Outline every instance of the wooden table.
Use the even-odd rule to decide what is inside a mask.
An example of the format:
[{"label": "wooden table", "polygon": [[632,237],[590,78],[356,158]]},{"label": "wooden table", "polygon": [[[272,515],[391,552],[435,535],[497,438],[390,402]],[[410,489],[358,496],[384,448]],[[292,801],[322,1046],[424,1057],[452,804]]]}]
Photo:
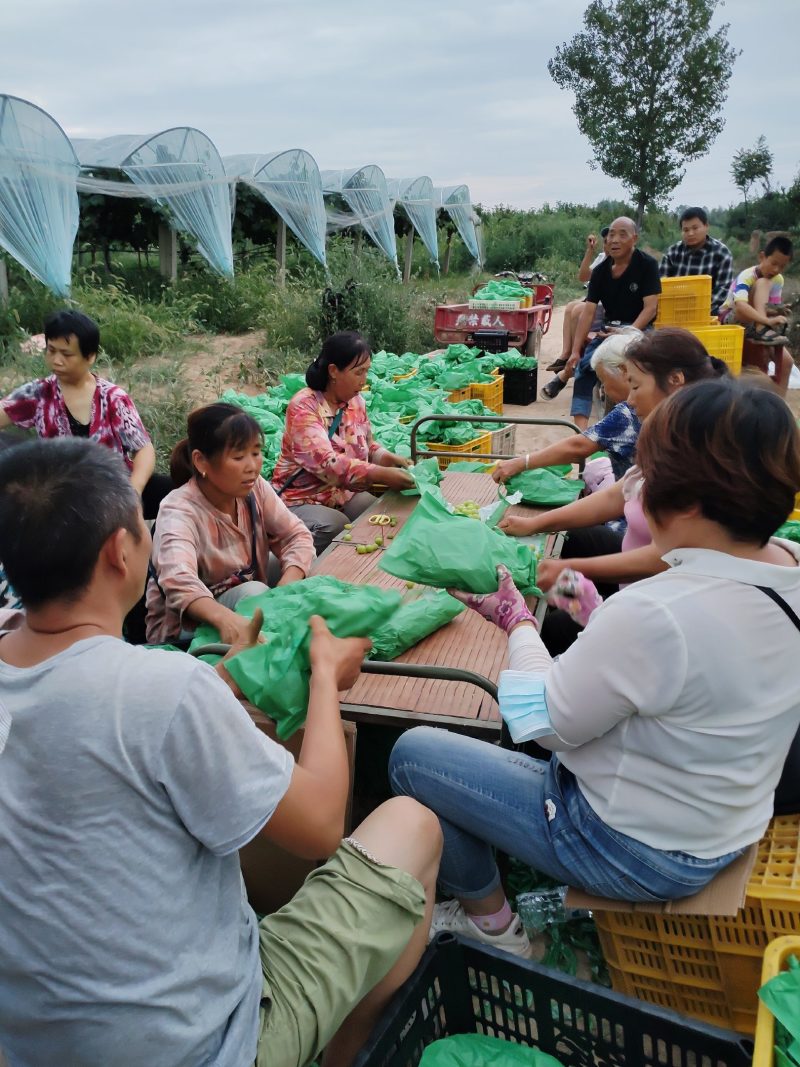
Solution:
[{"label": "wooden table", "polygon": [[[345,719],[383,724],[411,724],[446,725],[481,736],[499,736],[501,723],[497,704],[487,693],[469,683],[363,674],[343,699],[342,712]],[[395,662],[444,666],[479,673],[496,684],[507,659],[507,639],[503,633],[469,609],[402,655]],[[390,490],[352,526],[350,543],[337,538],[318,560],[313,573],[331,575],[345,581],[408,591],[404,582],[377,569],[383,549],[368,555],[357,555],[354,545],[374,541],[376,531],[388,532],[386,527],[370,526],[369,515],[383,512],[397,517],[397,534],[420,498],[405,496]],[[470,499],[482,505],[495,500],[498,488],[488,474],[446,473],[440,488],[451,504]],[[547,555],[558,556],[564,535],[556,534],[548,536]],[[540,514],[545,509],[515,505],[510,514]]]}]

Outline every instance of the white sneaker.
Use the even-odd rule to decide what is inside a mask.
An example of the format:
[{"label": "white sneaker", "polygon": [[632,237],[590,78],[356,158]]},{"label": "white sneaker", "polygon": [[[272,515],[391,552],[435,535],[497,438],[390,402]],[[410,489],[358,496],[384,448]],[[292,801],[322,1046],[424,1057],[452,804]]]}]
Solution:
[{"label": "white sneaker", "polygon": [[434,905],[429,939],[442,932],[451,932],[496,948],[517,956],[528,959],[532,957],[532,947],[518,915],[514,913],[510,926],[500,934],[493,934],[482,931],[468,916],[459,902],[456,899]]}]

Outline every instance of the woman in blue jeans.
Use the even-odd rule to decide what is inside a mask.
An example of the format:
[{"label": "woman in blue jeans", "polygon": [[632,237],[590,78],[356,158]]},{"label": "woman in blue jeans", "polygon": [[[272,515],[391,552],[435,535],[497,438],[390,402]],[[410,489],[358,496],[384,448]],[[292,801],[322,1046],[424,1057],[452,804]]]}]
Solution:
[{"label": "woman in blue jeans", "polygon": [[654,541],[670,569],[621,591],[596,611],[577,642],[554,662],[543,646],[530,613],[506,571],[496,592],[485,596],[455,594],[508,635],[510,669],[500,676],[500,710],[516,741],[534,737],[555,756],[548,763],[446,731],[418,727],[402,736],[391,754],[390,775],[395,793],[412,796],[438,813],[445,837],[439,887],[455,899],[437,906],[431,931],[452,930],[525,956],[530,944],[503,891],[493,851],[498,848],[563,882],[602,896],[629,901],[658,901],[686,896],[699,890],[763,833],[772,812],[774,791],[800,719],[800,546],[771,536],[792,509],[800,480],[800,434],[786,405],[772,392],[724,379],[689,386],[662,403],[644,424],[636,456],[644,477],[644,508]]}]

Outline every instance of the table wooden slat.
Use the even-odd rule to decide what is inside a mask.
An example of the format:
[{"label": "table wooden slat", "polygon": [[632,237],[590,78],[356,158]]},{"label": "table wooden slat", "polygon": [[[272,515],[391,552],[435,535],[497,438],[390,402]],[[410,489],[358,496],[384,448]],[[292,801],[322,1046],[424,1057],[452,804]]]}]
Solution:
[{"label": "table wooden slat", "polygon": [[[499,711],[494,701],[480,689],[469,684],[365,674],[343,698],[345,704],[359,706],[361,718],[368,717],[370,709],[374,709],[376,722],[386,717],[380,709],[393,709],[399,716],[423,722],[429,717],[445,716],[455,724],[459,721],[499,725]],[[465,610],[461,615],[399,657],[396,662],[439,665],[467,670],[480,674],[496,683],[507,659],[507,640],[504,634],[473,611]],[[399,589],[404,595],[413,596],[404,582],[377,569],[383,549],[367,555],[357,555],[355,544],[373,541],[376,532],[398,532],[419,499],[390,491],[385,494],[371,511],[361,516],[353,526],[351,543],[335,542],[318,560],[314,573],[332,575],[344,581]],[[488,474],[445,473],[441,488],[444,496],[451,504],[470,499],[483,506],[496,498],[497,487]],[[394,516],[399,520],[396,528],[369,526],[369,515],[382,512]],[[513,508],[514,513],[533,514],[541,510],[518,505]],[[548,555],[555,548],[556,535],[548,539]]]}]

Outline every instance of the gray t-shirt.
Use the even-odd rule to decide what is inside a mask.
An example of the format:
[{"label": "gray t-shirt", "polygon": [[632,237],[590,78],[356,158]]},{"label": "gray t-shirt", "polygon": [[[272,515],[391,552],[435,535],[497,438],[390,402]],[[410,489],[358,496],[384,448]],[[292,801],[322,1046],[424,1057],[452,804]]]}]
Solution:
[{"label": "gray t-shirt", "polygon": [[32,669],[0,667],[0,1043],[13,1067],[205,1067],[237,1067],[255,1060],[262,983],[256,919],[244,895],[237,850],[261,830],[288,788],[294,764],[290,754],[261,734],[214,671],[185,655],[132,647],[108,636],[84,640]]}]

